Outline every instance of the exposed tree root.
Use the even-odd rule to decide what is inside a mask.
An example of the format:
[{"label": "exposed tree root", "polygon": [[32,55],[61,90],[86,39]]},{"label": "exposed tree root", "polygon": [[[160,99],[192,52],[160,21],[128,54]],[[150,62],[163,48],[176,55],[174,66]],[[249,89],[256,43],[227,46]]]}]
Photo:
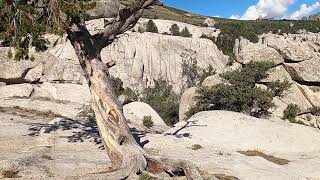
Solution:
[{"label": "exposed tree root", "polygon": [[[104,173],[104,177],[107,179],[117,180],[126,179],[138,179],[140,175],[146,175],[152,178],[157,179],[161,179],[165,177],[185,176],[189,180],[201,180],[203,179],[198,168],[190,162],[184,160],[180,160],[155,156],[149,154],[145,154],[144,159],[145,160],[141,160],[141,155],[136,154],[129,157],[123,163],[123,167],[117,170],[109,170],[91,174],[99,174]],[[146,165],[141,164],[141,162],[147,162]]]}]

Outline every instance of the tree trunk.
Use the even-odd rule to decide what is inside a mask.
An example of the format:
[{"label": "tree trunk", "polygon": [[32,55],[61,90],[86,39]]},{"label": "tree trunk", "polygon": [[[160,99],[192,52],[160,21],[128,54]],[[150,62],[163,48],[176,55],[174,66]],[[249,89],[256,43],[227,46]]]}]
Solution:
[{"label": "tree trunk", "polygon": [[92,107],[95,113],[97,125],[103,142],[109,156],[112,162],[113,168],[115,170],[120,170],[122,169],[124,177],[128,177],[129,175],[144,171],[148,165],[143,150],[139,144],[137,143],[132,135],[124,117],[122,107],[119,103],[109,79],[110,75],[109,74],[107,65],[102,62],[100,55],[100,50],[96,48],[92,39],[88,31],[82,29],[80,37],[79,33],[69,32],[68,37],[72,44],[78,57],[81,66],[88,84],[92,97]]},{"label": "tree trunk", "polygon": [[78,24],[74,24],[67,30],[68,38],[73,46],[85,75],[92,97],[92,106],[96,116],[96,120],[101,137],[108,154],[112,162],[114,173],[108,173],[108,179],[123,179],[136,176],[138,172],[139,174],[146,170],[153,171],[157,173],[162,172],[167,172],[172,175],[174,175],[173,171],[178,171],[183,170],[188,178],[189,179],[202,179],[197,167],[192,164],[185,161],[163,159],[149,155],[142,148],[135,140],[130,131],[123,113],[122,107],[118,101],[109,78],[110,77],[107,65],[102,62],[100,54],[101,50],[84,25]]}]

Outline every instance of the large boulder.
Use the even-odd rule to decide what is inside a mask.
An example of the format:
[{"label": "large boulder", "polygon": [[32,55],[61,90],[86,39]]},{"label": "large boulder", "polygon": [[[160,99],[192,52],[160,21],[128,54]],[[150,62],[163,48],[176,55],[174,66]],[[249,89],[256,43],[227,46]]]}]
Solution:
[{"label": "large boulder", "polygon": [[252,61],[254,62],[257,61],[270,61],[275,63],[276,64],[280,64],[284,62],[283,58],[275,49],[271,48],[266,45],[258,43],[253,43],[248,40],[241,38],[239,45],[239,49],[237,51],[235,45],[235,49],[238,54],[236,54],[237,60],[239,63],[246,64]]},{"label": "large boulder", "polygon": [[282,81],[287,81],[292,82],[291,76],[290,75],[286,70],[283,65],[282,65],[275,67],[269,70],[268,73],[269,73],[268,77],[260,81],[263,82],[272,82],[279,81],[277,80],[284,82]]},{"label": "large boulder", "polygon": [[299,85],[300,90],[302,91],[305,96],[314,107],[320,107],[320,87],[318,86],[313,86]]},{"label": "large boulder", "polygon": [[316,56],[315,52],[311,49],[310,50],[309,46],[307,42],[296,41],[291,39],[291,38],[285,36],[275,35],[273,34],[269,34],[264,37],[266,39],[266,43],[268,46],[273,48],[278,51],[287,62],[299,62],[304,61],[311,60]]},{"label": "large boulder", "polygon": [[117,14],[119,10],[119,2],[116,0],[96,0],[95,3],[95,7],[91,9],[86,12],[90,17],[91,19],[102,18],[109,18],[116,17]]},{"label": "large boulder", "polygon": [[33,91],[34,90],[32,85],[28,84],[18,84],[14,85],[0,86],[0,99],[7,98],[23,97],[26,98],[30,97],[30,96]]},{"label": "large boulder", "polygon": [[27,82],[24,78],[27,73],[32,69],[37,66],[37,63],[31,61],[25,60],[17,61],[9,60],[0,63],[0,81],[4,82],[13,83],[18,83]]},{"label": "large boulder", "polygon": [[86,83],[86,79],[83,75],[83,71],[80,65],[73,60],[71,60],[55,58],[45,64],[43,71],[43,74],[40,80],[40,82],[54,82],[69,83],[80,84],[84,84]]},{"label": "large boulder", "polygon": [[[211,65],[216,69],[217,73],[221,72],[227,67],[228,59],[217,47],[211,40],[196,38],[188,38],[176,36],[171,36],[153,33],[132,33],[128,32],[128,34],[119,36],[117,40],[109,46],[102,50],[101,55],[103,62],[107,63],[113,60],[117,64],[109,70],[112,76],[120,78],[123,82],[125,87],[130,87],[135,89],[139,89],[153,84],[153,80],[164,79],[173,85],[175,91],[180,92],[184,85],[181,65],[183,60],[197,59],[199,66]],[[62,41],[53,47],[48,49],[49,53],[61,59],[49,64],[44,67],[44,75],[40,80],[44,82],[62,81],[79,83],[83,83],[82,74],[83,74],[76,55],[70,42],[66,41]],[[103,28],[104,20],[102,19],[87,21],[87,26],[91,33],[94,34]],[[200,37],[203,31],[197,31]],[[193,32],[190,27],[190,32]]]},{"label": "large boulder", "polygon": [[206,26],[210,27],[214,27],[215,25],[215,20],[211,18],[207,18],[205,19],[203,24]]},{"label": "large boulder", "polygon": [[133,124],[143,127],[143,119],[148,116],[150,116],[153,123],[153,126],[150,128],[153,130],[157,131],[162,132],[168,129],[169,128],[155,110],[149,105],[145,103],[141,102],[133,102],[123,106],[123,111],[124,115],[130,124]]},{"label": "large boulder", "polygon": [[[270,179],[292,180],[293,179],[317,179],[320,175],[319,168],[320,170],[320,131],[313,128],[301,125],[284,122],[279,119],[274,121],[264,119],[260,119],[239,113],[223,111],[210,111],[206,112],[200,112],[185,122],[181,122],[177,124],[172,128],[161,135],[155,135],[149,134],[141,140],[148,140],[149,142],[144,148],[160,155],[164,155],[173,158],[189,160],[197,165],[201,171],[210,174],[223,174],[236,177],[240,179]],[[254,152],[253,156],[241,154],[239,151],[249,151]]]},{"label": "large boulder", "polygon": [[37,85],[34,86],[34,91],[32,95],[32,98],[39,99],[48,99],[54,101],[69,102],[81,104],[89,104],[91,99],[91,95],[89,89],[87,85],[69,84],[50,83],[46,82],[45,83]]},{"label": "large boulder", "polygon": [[285,67],[291,76],[293,80],[301,82],[316,83],[320,84],[320,73],[319,69],[320,65],[320,58],[315,58],[312,60],[305,61],[298,63],[285,63]]},{"label": "large boulder", "polygon": [[24,79],[28,82],[34,82],[39,81],[42,76],[43,70],[43,64],[39,63],[41,64],[39,64],[34,68],[28,71],[25,76]]},{"label": "large boulder", "polygon": [[183,121],[186,120],[187,117],[186,114],[190,109],[191,107],[195,105],[196,102],[194,98],[197,96],[196,89],[197,91],[197,87],[193,87],[188,89],[182,94],[180,101],[179,110],[179,121]]},{"label": "large boulder", "polygon": [[209,87],[217,85],[222,83],[226,83],[225,82],[217,73],[217,75],[213,75],[206,78],[204,80],[201,85],[204,86]]},{"label": "large boulder", "polygon": [[273,100],[274,105],[275,103],[275,107],[271,108],[270,111],[272,114],[278,117],[282,118],[284,110],[286,109],[289,104],[297,104],[301,110],[301,113],[305,113],[310,111],[308,110],[313,107],[312,106],[310,102],[306,97],[304,93],[300,90],[299,85],[296,83],[294,83],[288,91],[284,93],[283,97],[275,97]]}]

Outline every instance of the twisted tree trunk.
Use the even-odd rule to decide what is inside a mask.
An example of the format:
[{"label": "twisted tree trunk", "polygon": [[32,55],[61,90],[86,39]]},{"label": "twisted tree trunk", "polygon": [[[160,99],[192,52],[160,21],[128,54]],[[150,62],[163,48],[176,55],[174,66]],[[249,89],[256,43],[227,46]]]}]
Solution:
[{"label": "twisted tree trunk", "polygon": [[102,62],[100,55],[101,49],[112,43],[116,36],[123,33],[134,26],[142,14],[144,9],[152,5],[160,3],[156,0],[142,0],[139,6],[132,8],[124,8],[119,11],[118,17],[107,25],[106,29],[102,32],[92,36],[87,29],[84,22],[71,24],[66,30],[68,34],[68,38],[73,46],[85,75],[92,97],[92,106],[96,116],[96,120],[101,137],[112,163],[114,173],[110,173],[108,176],[109,179],[122,179],[134,176],[146,170],[150,170],[156,172],[169,172],[182,169],[190,179],[201,179],[198,169],[193,165],[184,161],[183,162],[171,161],[167,159],[156,158],[151,156],[144,151],[134,139],[127,124],[123,114],[122,107],[119,103],[110,82],[109,76],[108,66]]}]

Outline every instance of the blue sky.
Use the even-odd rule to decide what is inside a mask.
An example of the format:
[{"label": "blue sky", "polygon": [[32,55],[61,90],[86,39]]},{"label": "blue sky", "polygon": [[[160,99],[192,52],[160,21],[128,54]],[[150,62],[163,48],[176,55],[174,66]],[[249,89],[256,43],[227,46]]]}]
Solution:
[{"label": "blue sky", "polygon": [[230,18],[233,14],[233,18],[242,19],[253,19],[259,16],[269,18],[273,17],[278,18],[299,19],[304,16],[319,12],[320,10],[320,0],[218,0],[162,0],[165,4],[185,10],[204,15],[225,17]]}]

